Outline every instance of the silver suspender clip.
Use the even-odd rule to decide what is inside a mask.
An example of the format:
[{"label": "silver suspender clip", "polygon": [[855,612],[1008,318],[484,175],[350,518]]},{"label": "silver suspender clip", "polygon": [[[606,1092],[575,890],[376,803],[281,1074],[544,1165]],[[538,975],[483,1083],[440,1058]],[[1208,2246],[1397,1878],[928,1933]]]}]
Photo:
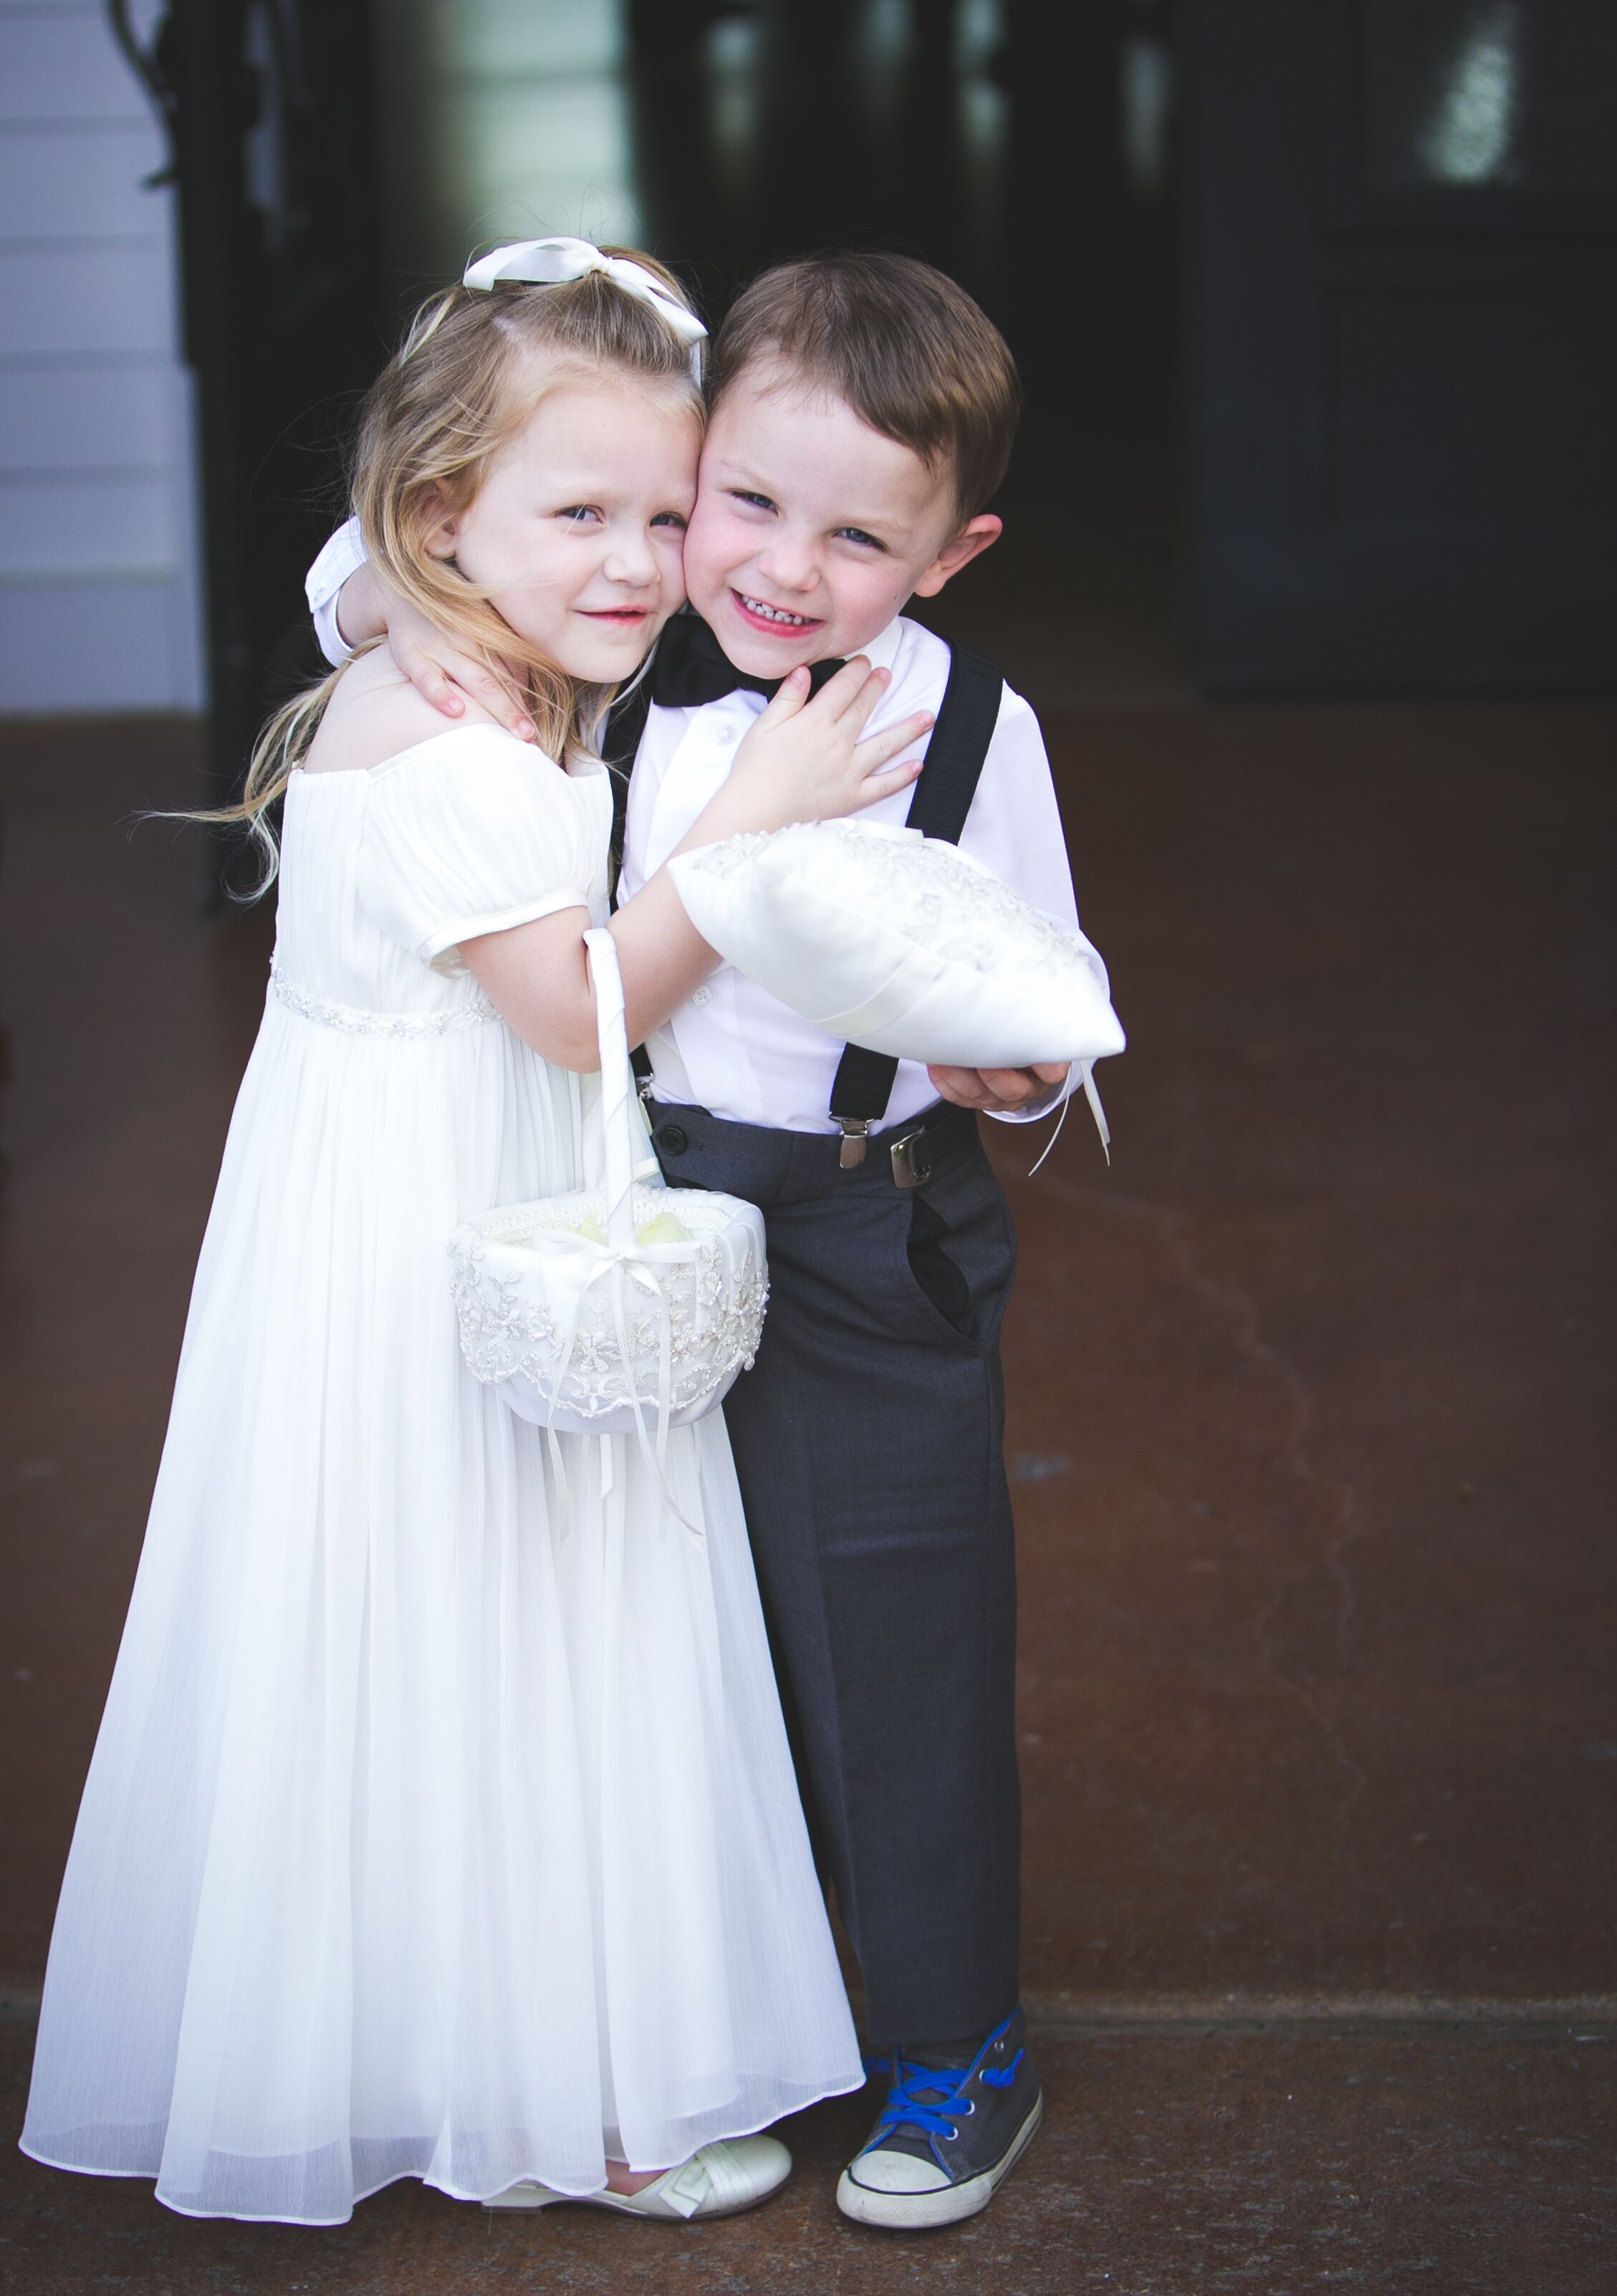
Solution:
[{"label": "silver suspender clip", "polygon": [[921,1124],[889,1144],[894,1184],[901,1190],[912,1191],[925,1185],[931,1177],[930,1167],[923,1160],[921,1145],[927,1127]]},{"label": "silver suspender clip", "polygon": [[[926,1185],[931,1177],[930,1166],[924,1160],[923,1142],[927,1127],[923,1123],[888,1144],[892,1174],[895,1187],[911,1192]],[[864,1164],[872,1119],[837,1119],[842,1133],[838,1157],[839,1168],[847,1171]]]}]

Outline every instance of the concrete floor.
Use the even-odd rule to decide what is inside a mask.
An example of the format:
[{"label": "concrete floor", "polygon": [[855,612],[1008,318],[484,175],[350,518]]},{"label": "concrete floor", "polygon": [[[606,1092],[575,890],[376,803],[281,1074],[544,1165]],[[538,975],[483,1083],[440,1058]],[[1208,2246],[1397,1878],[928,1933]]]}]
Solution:
[{"label": "concrete floor", "polygon": [[[844,2102],[796,2124],[799,2175],[768,2210],[675,2237],[576,2211],[494,2220],[410,2187],[377,2197],[341,2232],[196,2225],[166,2215],[143,2186],[69,2178],[0,2154],[0,2284],[20,2290],[469,2290],[827,2291],[1254,2289],[1576,2296],[1617,2288],[1616,1547],[1609,1489],[1613,713],[1582,709],[1207,708],[1057,710],[1049,719],[1086,924],[1108,956],[1132,1049],[1103,1075],[1115,1143],[1111,1172],[1078,1118],[1036,1180],[1025,1139],[996,1142],[1025,1245],[1007,1350],[1025,1588],[1021,1685],[1028,1824],[1026,1980],[1051,2106],[1048,2133],[980,2224],[925,2241],[858,2234],[835,2216],[829,2182],[867,2108]],[[232,1097],[262,997],[268,920],[193,915],[188,855],[165,827],[127,828],[141,800],[184,801],[195,742],[186,728],[154,722],[8,730],[0,741],[0,1012],[12,1054],[0,1129],[11,1171],[0,1230],[2,1820],[0,2055],[14,2127],[55,1888],[135,1563],[196,1249]]]}]

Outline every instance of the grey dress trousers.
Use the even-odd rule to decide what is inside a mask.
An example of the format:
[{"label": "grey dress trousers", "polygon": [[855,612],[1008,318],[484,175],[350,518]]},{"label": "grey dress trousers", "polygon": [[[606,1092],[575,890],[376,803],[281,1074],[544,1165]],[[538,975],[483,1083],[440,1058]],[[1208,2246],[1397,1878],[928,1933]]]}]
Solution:
[{"label": "grey dress trousers", "polygon": [[864,1975],[869,2046],[874,2050],[988,2031],[1017,2004],[1020,1816],[1014,1714],[1016,1605],[1013,1524],[1002,1458],[1003,1387],[998,1338],[1015,1276],[1015,1229],[970,1112],[937,1103],[920,1149],[931,1178],[914,1192],[895,1186],[887,1144],[912,1124],[872,1136],[863,1165],[840,1169],[837,1137],[749,1127],[695,1108],[651,1103],[649,1114],[669,1184],[728,1191],[763,1208],[772,1292],[760,1352],[723,1406],[810,1828]]}]

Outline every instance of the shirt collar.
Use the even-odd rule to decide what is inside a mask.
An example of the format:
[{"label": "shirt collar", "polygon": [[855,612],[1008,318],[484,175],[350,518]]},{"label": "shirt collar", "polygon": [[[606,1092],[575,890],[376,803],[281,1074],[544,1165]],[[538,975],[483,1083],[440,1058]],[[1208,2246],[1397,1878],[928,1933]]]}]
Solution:
[{"label": "shirt collar", "polygon": [[894,669],[904,634],[904,623],[902,616],[895,616],[886,627],[869,642],[854,651],[864,655],[874,668]]}]

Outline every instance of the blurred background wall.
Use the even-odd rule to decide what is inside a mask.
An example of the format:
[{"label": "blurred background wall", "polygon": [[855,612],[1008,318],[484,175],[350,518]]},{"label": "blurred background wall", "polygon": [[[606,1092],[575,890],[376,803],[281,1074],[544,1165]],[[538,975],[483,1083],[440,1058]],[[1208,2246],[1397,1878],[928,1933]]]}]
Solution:
[{"label": "blurred background wall", "polygon": [[0,709],[9,712],[134,708],[200,708],[203,697],[193,402],[181,349],[176,272],[176,191],[143,187],[167,163],[165,140],[94,0],[62,0],[62,5],[0,7]]},{"label": "blurred background wall", "polygon": [[[1011,485],[1025,563],[1044,570],[993,628],[1022,667],[1091,687],[1322,692],[1580,690],[1609,677],[1617,193],[1617,10],[1585,0],[172,0],[0,5],[5,630],[0,708],[215,705],[214,771],[227,781],[263,707],[306,660],[297,573],[340,504],[340,445],[354,402],[412,302],[490,241],[557,230],[641,242],[684,269],[714,316],[761,264],[821,244],[878,244],[915,250],[963,277],[1008,331],[1030,382],[1030,420]],[[93,644],[63,666],[66,603]]]},{"label": "blurred background wall", "polygon": [[266,703],[295,674],[298,576],[339,482],[342,424],[381,355],[371,142],[372,35],[365,10],[342,0],[325,9],[290,0],[36,1],[0,6],[0,253],[6,274],[0,348],[4,592],[0,594],[0,709],[15,712],[208,708],[211,777],[224,787],[238,774]]}]

